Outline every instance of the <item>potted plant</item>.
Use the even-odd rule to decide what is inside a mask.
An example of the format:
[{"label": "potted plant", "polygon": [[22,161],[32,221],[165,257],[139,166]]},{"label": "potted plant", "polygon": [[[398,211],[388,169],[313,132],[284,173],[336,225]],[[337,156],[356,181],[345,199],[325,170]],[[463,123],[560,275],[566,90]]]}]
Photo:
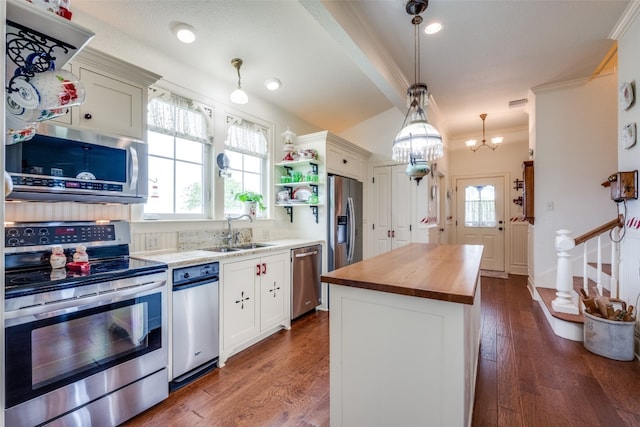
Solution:
[{"label": "potted plant", "polygon": [[234,199],[239,201],[243,203],[243,213],[251,216],[252,218],[256,216],[257,208],[261,210],[265,210],[265,206],[263,204],[263,196],[258,193],[250,191],[243,191],[235,194]]}]

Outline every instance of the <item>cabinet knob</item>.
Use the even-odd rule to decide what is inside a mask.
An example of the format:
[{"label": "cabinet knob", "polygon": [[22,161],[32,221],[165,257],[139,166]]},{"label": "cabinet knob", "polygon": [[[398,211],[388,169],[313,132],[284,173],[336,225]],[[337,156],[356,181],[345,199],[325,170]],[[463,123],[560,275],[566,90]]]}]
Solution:
[{"label": "cabinet knob", "polygon": [[348,161],[345,159],[341,160],[343,161],[343,164],[347,164]]},{"label": "cabinet knob", "polygon": [[92,115],[90,113],[86,113],[84,116],[84,118],[88,120],[92,119]]}]

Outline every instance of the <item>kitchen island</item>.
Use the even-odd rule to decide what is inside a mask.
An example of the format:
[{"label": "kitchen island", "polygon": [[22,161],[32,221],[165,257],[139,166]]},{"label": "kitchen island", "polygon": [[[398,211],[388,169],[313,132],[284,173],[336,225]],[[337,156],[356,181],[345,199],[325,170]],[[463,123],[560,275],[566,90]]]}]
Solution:
[{"label": "kitchen island", "polygon": [[480,334],[480,267],[483,245],[463,245],[410,244],[392,251],[322,275],[322,281],[330,284],[330,418],[332,426],[430,426],[465,427],[470,425],[474,396]]}]

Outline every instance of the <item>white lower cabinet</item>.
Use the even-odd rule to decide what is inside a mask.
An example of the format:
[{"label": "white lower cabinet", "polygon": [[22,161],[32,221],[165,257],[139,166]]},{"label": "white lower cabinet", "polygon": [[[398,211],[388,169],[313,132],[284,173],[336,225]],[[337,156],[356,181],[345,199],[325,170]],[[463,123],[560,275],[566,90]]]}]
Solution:
[{"label": "white lower cabinet", "polygon": [[282,328],[290,329],[290,251],[259,257],[244,258],[238,261],[231,261],[222,263],[220,294],[221,338],[219,366],[224,366],[227,358],[244,349]]}]

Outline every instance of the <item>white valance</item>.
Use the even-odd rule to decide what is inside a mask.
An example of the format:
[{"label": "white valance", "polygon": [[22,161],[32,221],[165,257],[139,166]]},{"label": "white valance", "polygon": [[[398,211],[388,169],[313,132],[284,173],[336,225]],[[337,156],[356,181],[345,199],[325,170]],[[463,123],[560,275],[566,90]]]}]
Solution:
[{"label": "white valance", "polygon": [[226,148],[248,154],[266,158],[268,155],[268,148],[267,129],[259,125],[243,120],[234,120],[229,126],[227,137],[224,143]]},{"label": "white valance", "polygon": [[148,107],[148,128],[153,131],[157,131],[166,134],[172,134],[177,137],[209,143],[206,117],[202,110],[190,100],[173,94],[163,93],[149,102]]}]

